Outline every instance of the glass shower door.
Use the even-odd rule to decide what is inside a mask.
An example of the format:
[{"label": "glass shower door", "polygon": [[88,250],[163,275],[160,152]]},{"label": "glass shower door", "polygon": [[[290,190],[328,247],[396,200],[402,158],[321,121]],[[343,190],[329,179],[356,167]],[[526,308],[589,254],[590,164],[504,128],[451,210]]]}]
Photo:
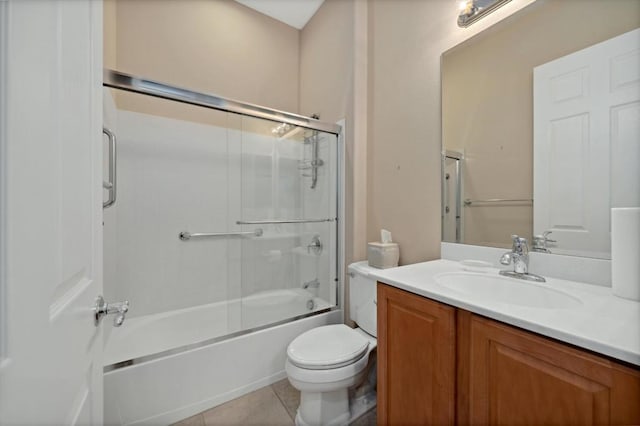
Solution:
[{"label": "glass shower door", "polygon": [[242,117],[242,131],[239,136],[240,203],[237,223],[243,231],[260,233],[260,237],[248,238],[241,240],[241,254],[240,319],[242,329],[249,329],[330,308],[337,304],[337,135],[254,118]]}]

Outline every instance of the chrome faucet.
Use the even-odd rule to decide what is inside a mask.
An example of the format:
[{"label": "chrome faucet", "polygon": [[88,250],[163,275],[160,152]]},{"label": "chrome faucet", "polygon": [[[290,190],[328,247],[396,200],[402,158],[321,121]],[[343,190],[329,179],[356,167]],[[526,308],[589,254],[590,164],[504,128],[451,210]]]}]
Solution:
[{"label": "chrome faucet", "polygon": [[528,272],[529,254],[527,239],[517,236],[519,235],[512,235],[511,237],[513,242],[512,251],[506,253],[501,257],[500,262],[501,264],[506,265],[513,263],[514,267],[514,272],[522,274],[526,274]]},{"label": "chrome faucet", "polygon": [[316,277],[315,279],[303,283],[302,287],[303,289],[314,288],[318,288],[320,284],[319,280]]},{"label": "chrome faucet", "polygon": [[546,280],[542,277],[528,272],[529,262],[529,251],[528,244],[526,239],[517,235],[512,235],[513,246],[511,252],[508,252],[502,255],[499,262],[504,265],[513,264],[513,271],[501,270],[500,274],[505,276],[522,279],[539,282],[545,282]]}]

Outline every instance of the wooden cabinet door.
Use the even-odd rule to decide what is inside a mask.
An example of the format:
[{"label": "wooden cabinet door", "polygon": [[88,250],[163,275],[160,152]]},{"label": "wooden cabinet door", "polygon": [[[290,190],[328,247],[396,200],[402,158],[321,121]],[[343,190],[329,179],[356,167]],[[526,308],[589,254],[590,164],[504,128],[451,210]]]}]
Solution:
[{"label": "wooden cabinet door", "polygon": [[455,418],[454,408],[455,394],[455,308],[379,283],[377,300],[378,308],[378,424],[401,425],[452,425]]},{"label": "wooden cabinet door", "polygon": [[458,401],[467,401],[468,407],[458,406],[460,412],[459,421],[463,424],[502,425],[577,425],[640,424],[640,372],[609,360],[525,331],[474,315],[469,314],[464,317],[467,322],[458,320],[459,339],[468,341],[468,352],[458,353],[461,359],[468,358],[469,368],[458,371]]}]

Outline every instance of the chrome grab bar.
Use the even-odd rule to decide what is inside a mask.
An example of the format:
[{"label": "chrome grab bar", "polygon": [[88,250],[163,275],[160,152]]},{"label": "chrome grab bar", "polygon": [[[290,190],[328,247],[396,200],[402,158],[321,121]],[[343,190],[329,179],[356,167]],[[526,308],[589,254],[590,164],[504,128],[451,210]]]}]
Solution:
[{"label": "chrome grab bar", "polygon": [[493,199],[477,200],[465,199],[464,201],[464,205],[466,206],[470,206],[474,204],[481,203],[496,203],[509,202],[532,203],[534,199]]},{"label": "chrome grab bar", "polygon": [[221,237],[244,236],[252,236],[259,237],[263,235],[263,231],[261,228],[257,228],[256,230],[248,232],[238,232],[216,233],[192,233],[185,231],[179,233],[179,239],[183,241],[187,241],[193,238],[216,237]]},{"label": "chrome grab bar", "polygon": [[337,220],[333,218],[328,218],[326,219],[294,219],[272,220],[268,220],[246,221],[236,221],[236,224],[241,225],[249,225],[272,224],[283,224],[306,223],[310,223],[333,222]]},{"label": "chrome grab bar", "polygon": [[107,201],[103,202],[103,208],[107,208],[113,205],[116,200],[117,171],[116,142],[116,136],[112,131],[105,127],[103,127],[103,133],[108,137],[109,149],[109,168],[108,173],[109,177],[109,181],[103,181],[103,188],[108,190],[109,196]]}]

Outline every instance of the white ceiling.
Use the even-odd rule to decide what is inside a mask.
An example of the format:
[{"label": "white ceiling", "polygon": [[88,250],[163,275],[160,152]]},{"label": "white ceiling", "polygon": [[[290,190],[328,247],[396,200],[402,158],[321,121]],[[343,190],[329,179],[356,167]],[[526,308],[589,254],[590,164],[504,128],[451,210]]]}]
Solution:
[{"label": "white ceiling", "polygon": [[238,2],[257,11],[298,29],[302,29],[315,13],[325,0],[235,0]]}]

